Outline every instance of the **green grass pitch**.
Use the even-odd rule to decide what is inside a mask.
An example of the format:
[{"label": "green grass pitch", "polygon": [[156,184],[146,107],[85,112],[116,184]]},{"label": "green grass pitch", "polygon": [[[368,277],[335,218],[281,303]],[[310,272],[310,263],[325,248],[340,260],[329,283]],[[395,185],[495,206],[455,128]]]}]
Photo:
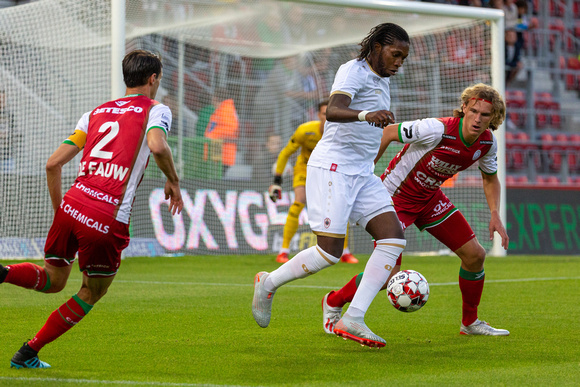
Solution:
[{"label": "green grass pitch", "polygon": [[387,346],[379,351],[322,332],[320,302],[325,293],[340,286],[364,269],[365,258],[357,265],[338,264],[306,279],[293,282],[280,289],[274,298],[272,322],[263,330],[252,319],[251,308],[253,275],[260,270],[271,271],[277,267],[273,256],[194,256],[163,258],[132,258],[124,260],[109,292],[80,324],[41,351],[40,358],[54,367],[46,370],[18,370],[9,368],[9,361],[14,352],[42,326],[50,313],[79,290],[81,273],[74,269],[67,288],[59,294],[46,295],[4,284],[0,285],[0,386],[70,386],[74,385],[185,386],[216,385],[307,386],[386,386],[399,385],[434,386],[559,386],[580,385],[580,257],[547,256],[512,256],[486,259],[486,286],[480,308],[480,317],[495,326],[511,330],[509,337],[475,337],[459,335],[461,298],[457,282],[459,263],[458,257],[405,257],[402,268],[420,271],[429,280],[431,293],[428,303],[418,312],[407,314],[397,311],[389,304],[384,292],[379,293],[367,313],[366,322],[373,331],[387,340]]}]

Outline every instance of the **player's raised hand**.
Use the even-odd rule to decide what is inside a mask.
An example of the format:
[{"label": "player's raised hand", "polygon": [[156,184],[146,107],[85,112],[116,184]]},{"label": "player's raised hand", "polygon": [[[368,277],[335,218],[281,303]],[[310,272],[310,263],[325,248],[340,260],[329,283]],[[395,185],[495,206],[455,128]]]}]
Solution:
[{"label": "player's raised hand", "polygon": [[391,111],[383,110],[378,111],[370,112],[366,114],[365,119],[368,123],[374,126],[382,128],[386,127],[390,124],[395,123],[395,119],[394,115]]}]

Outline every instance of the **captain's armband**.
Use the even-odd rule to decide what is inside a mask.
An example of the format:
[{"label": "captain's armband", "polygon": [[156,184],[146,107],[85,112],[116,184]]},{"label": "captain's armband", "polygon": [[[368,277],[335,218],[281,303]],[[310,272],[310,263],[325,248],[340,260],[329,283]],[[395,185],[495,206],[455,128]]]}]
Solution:
[{"label": "captain's armband", "polygon": [[81,130],[77,129],[76,129],[73,134],[69,136],[66,140],[63,141],[63,143],[77,146],[79,149],[83,149],[84,145],[85,146],[87,134]]}]

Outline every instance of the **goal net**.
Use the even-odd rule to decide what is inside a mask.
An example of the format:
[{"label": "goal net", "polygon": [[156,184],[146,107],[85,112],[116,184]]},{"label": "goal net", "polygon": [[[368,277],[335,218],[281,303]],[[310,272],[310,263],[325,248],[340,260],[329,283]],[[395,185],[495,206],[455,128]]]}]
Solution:
[{"label": "goal net", "polygon": [[[126,0],[125,50],[143,48],[161,54],[165,68],[157,99],[171,107],[174,117],[169,139],[182,184],[185,206],[182,215],[170,217],[163,196],[164,179],[152,159],[138,192],[131,221],[132,243],[125,253],[129,255],[278,253],[289,204],[293,202],[291,159],[284,175],[282,200],[272,204],[267,195],[276,157],[300,123],[317,119],[317,104],[328,96],[336,70],[343,63],[357,56],[360,41],[375,25],[389,21],[402,25],[412,37],[410,54],[401,72],[392,79],[392,109],[398,121],[449,116],[459,104],[459,93],[472,82],[492,82],[491,26],[485,19],[431,15],[414,12],[324,4],[320,2],[164,0]],[[111,99],[111,61],[112,44],[120,37],[111,35],[111,18],[117,1],[87,0],[43,0],[0,10],[0,258],[40,257],[53,214],[46,184],[45,163],[49,156],[72,131],[82,114]],[[444,191],[465,216],[487,249],[489,215],[477,167],[461,173]],[[411,227],[406,232],[408,252],[437,252],[444,249],[434,238]],[[359,227],[351,227],[349,241],[352,252],[363,254],[372,252],[371,238]],[[303,211],[291,248],[295,251],[316,243]],[[76,176],[78,157],[63,168],[63,190],[68,189]],[[394,143],[377,166],[379,176],[399,147]]]}]

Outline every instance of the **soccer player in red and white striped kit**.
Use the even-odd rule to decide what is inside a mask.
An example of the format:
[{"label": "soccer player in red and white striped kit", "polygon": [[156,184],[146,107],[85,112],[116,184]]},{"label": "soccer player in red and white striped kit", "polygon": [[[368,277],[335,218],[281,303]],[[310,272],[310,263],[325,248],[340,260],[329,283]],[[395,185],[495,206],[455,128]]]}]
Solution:
[{"label": "soccer player in red and white striped kit", "polygon": [[[493,239],[494,231],[500,235],[503,249],[508,249],[509,238],[499,215],[500,193],[500,184],[497,174],[497,142],[492,132],[498,128],[505,118],[505,103],[497,90],[485,84],[476,84],[465,89],[461,95],[461,107],[454,111],[453,117],[441,118],[430,118],[386,126],[375,163],[381,157],[390,142],[397,141],[405,144],[401,151],[394,157],[381,177],[393,200],[397,215],[404,230],[414,223],[421,231],[426,230],[458,255],[461,260],[459,275],[459,285],[462,295],[462,320],[459,333],[466,335],[483,335],[502,336],[509,335],[509,331],[492,327],[484,321],[478,319],[478,309],[484,286],[484,262],[486,253],[465,218],[439,187],[448,179],[478,161],[483,181],[483,188],[491,214],[489,226],[489,238]],[[342,307],[353,299],[362,277],[361,272],[339,290],[328,293],[322,300],[323,318],[323,327],[326,333],[334,333],[334,327],[340,319]],[[389,279],[399,271],[403,259],[400,255]],[[381,290],[386,288],[387,280]]]},{"label": "soccer player in red and white striped kit", "polygon": [[[154,100],[162,78],[162,64],[159,56],[144,50],[134,50],[124,57],[122,64],[126,93],[124,97],[106,103],[83,115],[72,135],[62,143],[50,157],[46,165],[47,181],[55,216],[46,240],[44,268],[29,262],[0,267],[0,281],[45,293],[58,293],[65,287],[77,252],[82,278],[80,291],[52,313],[41,330],[12,357],[11,366],[18,368],[49,368],[49,364],[39,360],[38,351],[79,323],[107,291],[117,272],[121,261],[121,253],[129,244],[129,221],[136,190],[142,178],[151,153],[167,179],[164,191],[169,203],[169,211],[174,215],[181,212],[183,206],[178,177],[166,136],[171,126],[172,115],[168,107]],[[77,179],[63,197],[61,189],[61,168],[83,150]]]}]

